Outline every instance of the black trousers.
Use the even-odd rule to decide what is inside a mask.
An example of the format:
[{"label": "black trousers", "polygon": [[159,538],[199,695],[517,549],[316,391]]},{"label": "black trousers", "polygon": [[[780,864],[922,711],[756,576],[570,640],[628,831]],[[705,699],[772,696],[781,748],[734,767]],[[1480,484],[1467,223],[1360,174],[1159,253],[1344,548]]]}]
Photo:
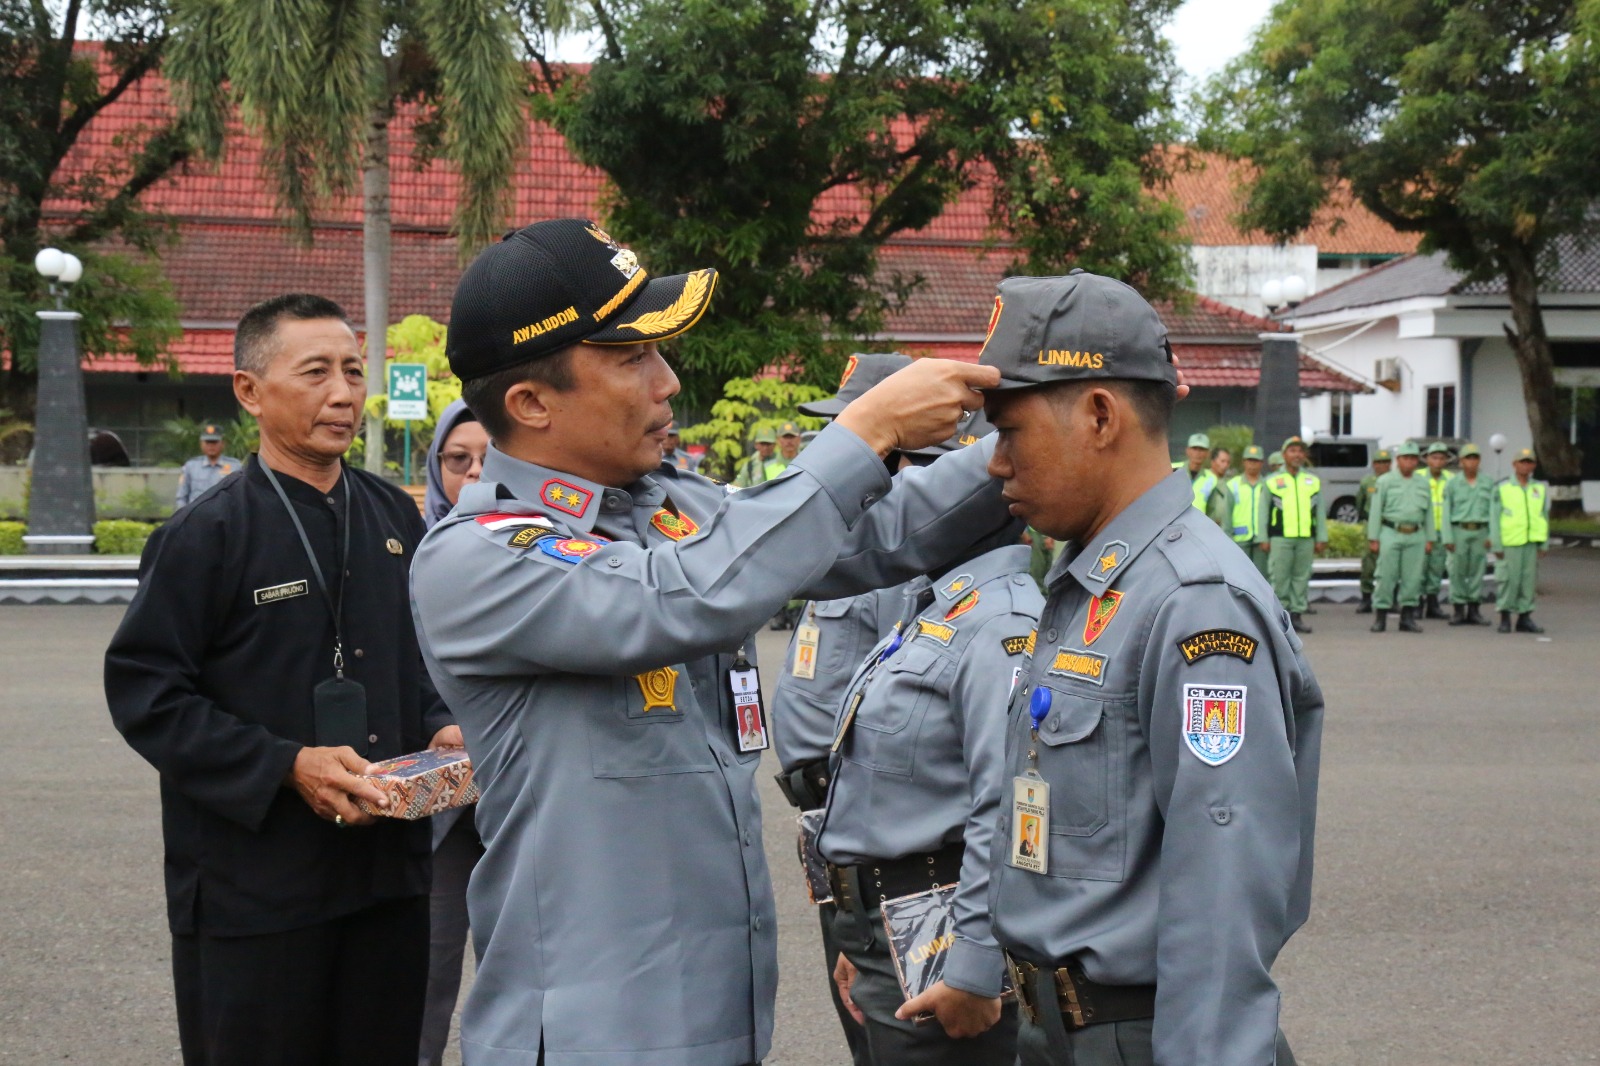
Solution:
[{"label": "black trousers", "polygon": [[429,899],[423,896],[378,904],[348,916],[306,928],[254,936],[173,935],[173,972],[184,1066],[415,1066],[428,966]]}]

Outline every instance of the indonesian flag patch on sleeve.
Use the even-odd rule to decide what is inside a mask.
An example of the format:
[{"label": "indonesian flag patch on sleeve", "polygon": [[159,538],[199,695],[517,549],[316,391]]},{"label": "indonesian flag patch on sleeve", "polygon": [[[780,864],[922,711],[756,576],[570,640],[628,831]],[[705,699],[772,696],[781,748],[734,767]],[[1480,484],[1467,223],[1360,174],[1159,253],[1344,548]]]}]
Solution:
[{"label": "indonesian flag patch on sleeve", "polygon": [[1245,738],[1247,686],[1225,686],[1186,684],[1183,688],[1182,738],[1195,756],[1208,765],[1220,766],[1238,753]]}]

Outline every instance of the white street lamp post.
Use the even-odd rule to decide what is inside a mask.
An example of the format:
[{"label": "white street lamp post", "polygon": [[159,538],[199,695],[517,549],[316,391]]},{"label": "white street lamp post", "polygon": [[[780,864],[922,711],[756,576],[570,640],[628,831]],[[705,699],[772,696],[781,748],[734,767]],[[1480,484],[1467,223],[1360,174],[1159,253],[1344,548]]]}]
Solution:
[{"label": "white street lamp post", "polygon": [[82,278],[83,265],[76,256],[47,247],[36,255],[35,268],[47,280],[56,309],[36,312],[41,321],[35,425],[35,443],[29,495],[28,532],[23,538],[31,554],[75,554],[89,551],[93,543],[94,501],[88,448],[86,409],[78,339],[80,314],[63,306],[71,287]]}]

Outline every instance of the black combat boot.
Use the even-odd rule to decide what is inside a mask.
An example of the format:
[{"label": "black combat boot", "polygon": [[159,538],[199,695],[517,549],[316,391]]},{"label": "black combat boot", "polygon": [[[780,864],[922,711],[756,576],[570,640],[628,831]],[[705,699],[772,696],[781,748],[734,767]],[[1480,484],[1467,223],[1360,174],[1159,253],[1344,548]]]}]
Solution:
[{"label": "black combat boot", "polygon": [[1515,629],[1518,632],[1540,634],[1545,632],[1544,628],[1533,621],[1530,613],[1526,613],[1519,616]]},{"label": "black combat boot", "polygon": [[1511,615],[1511,611],[1500,611],[1500,622],[1497,628],[1497,633],[1507,634],[1512,632]]},{"label": "black combat boot", "polygon": [[1468,605],[1467,624],[1477,626],[1487,626],[1491,624],[1488,620],[1484,619],[1480,612],[1480,605],[1475,602]]},{"label": "black combat boot", "polygon": [[1426,600],[1426,610],[1422,617],[1429,619],[1434,619],[1441,620],[1447,617],[1440,608],[1438,595],[1429,595]]},{"label": "black combat boot", "polygon": [[1466,617],[1466,605],[1457,603],[1452,605],[1452,616],[1448,624],[1451,626],[1460,626],[1468,624]]},{"label": "black combat boot", "polygon": [[1401,619],[1397,628],[1399,632],[1420,633],[1424,632],[1416,621],[1416,613],[1419,608],[1411,607],[1401,607]]},{"label": "black combat boot", "polygon": [[1387,626],[1388,609],[1377,609],[1375,621],[1370,628],[1370,632],[1379,633],[1386,632]]},{"label": "black combat boot", "polygon": [[1361,596],[1359,605],[1355,613],[1360,614],[1373,614],[1372,595],[1369,593]]},{"label": "black combat boot", "polygon": [[1303,634],[1310,634],[1314,631],[1302,622],[1302,615],[1297,613],[1291,613],[1291,625],[1295,632]]},{"label": "black combat boot", "polygon": [[1313,605],[1309,605],[1303,613],[1306,615],[1315,615],[1319,613]]}]

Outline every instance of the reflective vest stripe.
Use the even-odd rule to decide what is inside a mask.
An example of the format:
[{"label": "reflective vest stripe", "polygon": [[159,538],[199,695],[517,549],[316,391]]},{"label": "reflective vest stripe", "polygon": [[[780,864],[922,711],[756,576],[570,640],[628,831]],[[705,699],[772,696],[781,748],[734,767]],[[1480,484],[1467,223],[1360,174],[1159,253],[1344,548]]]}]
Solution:
[{"label": "reflective vest stripe", "polygon": [[1277,535],[1290,538],[1312,537],[1315,532],[1313,500],[1320,490],[1320,480],[1315,475],[1303,474],[1294,476],[1280,473],[1266,482],[1268,490],[1275,498],[1278,528],[1272,531]]},{"label": "reflective vest stripe", "polygon": [[1232,520],[1232,536],[1237,542],[1248,543],[1257,541],[1257,530],[1259,495],[1264,482],[1259,481],[1251,487],[1241,474],[1229,480],[1228,487],[1233,499]]},{"label": "reflective vest stripe", "polygon": [[1203,512],[1207,511],[1208,502],[1217,482],[1216,476],[1209,469],[1193,479],[1193,502],[1195,507]]},{"label": "reflective vest stripe", "polygon": [[1501,511],[1500,530],[1502,547],[1516,547],[1531,543],[1542,543],[1548,540],[1548,521],[1544,513],[1546,487],[1544,483],[1530,480],[1527,486],[1520,485],[1513,477],[1501,483],[1499,490]]}]

